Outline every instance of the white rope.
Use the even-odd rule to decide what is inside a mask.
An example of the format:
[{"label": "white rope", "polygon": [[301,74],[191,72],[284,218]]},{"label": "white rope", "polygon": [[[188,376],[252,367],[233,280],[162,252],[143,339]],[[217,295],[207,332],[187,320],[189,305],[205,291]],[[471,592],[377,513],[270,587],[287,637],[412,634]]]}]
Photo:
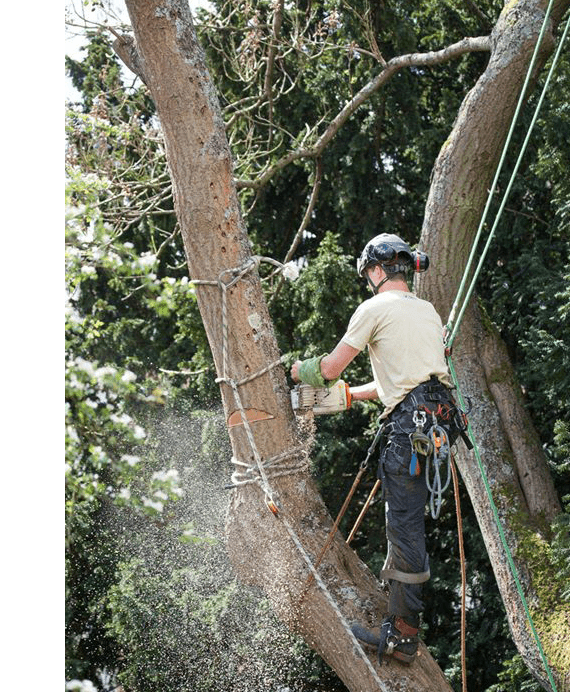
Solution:
[{"label": "white rope", "polygon": [[[216,383],[224,382],[231,387],[236,405],[240,413],[242,421],[255,461],[259,475],[258,481],[267,498],[273,500],[272,492],[260,453],[257,448],[251,427],[241,400],[238,387],[243,384],[252,380],[267,372],[281,363],[282,359],[274,362],[257,372],[237,382],[228,375],[229,350],[228,345],[227,290],[233,286],[248,273],[259,266],[260,261],[265,258],[255,256],[250,258],[240,267],[227,269],[221,272],[217,282],[206,280],[196,280],[192,283],[199,285],[216,285],[220,288],[222,295],[222,376],[215,379]],[[230,280],[225,280],[228,274]]]},{"label": "white rope", "polygon": [[[307,564],[320,588],[342,624],[352,642],[355,649],[366,665],[382,692],[389,692],[381,680],[351,629],[349,625],[317,571],[295,532],[276,504],[266,469],[272,469],[271,478],[300,472],[307,469],[308,462],[306,458],[295,466],[278,468],[282,461],[302,452],[306,455],[305,449],[299,448],[287,451],[263,461],[256,445],[252,430],[240,397],[238,387],[262,375],[282,363],[282,358],[252,375],[237,381],[228,376],[228,345],[227,290],[234,285],[248,273],[259,266],[260,261],[268,261],[284,270],[285,266],[273,259],[255,256],[251,258],[241,267],[224,270],[220,275],[217,282],[205,280],[196,280],[192,283],[199,285],[218,285],[222,293],[222,376],[216,379],[217,384],[223,382],[231,387],[255,461],[254,466],[233,458],[232,463],[237,466],[244,467],[245,471],[241,472],[237,469],[232,475],[232,483],[237,486],[256,482],[264,492],[266,503],[275,516],[281,519],[291,539]],[[224,281],[225,274],[233,276],[228,282]]]},{"label": "white rope", "polygon": [[[264,469],[271,469],[271,473],[266,475],[266,479],[279,477],[308,470],[308,460],[305,449],[301,447],[297,447],[265,460],[262,464]],[[231,478],[233,485],[238,486],[254,483],[259,483],[262,477],[254,475],[257,467],[232,457],[231,462],[237,466],[244,467],[246,471],[235,470]],[[280,462],[303,453],[304,457],[302,461],[293,466],[282,466]]]},{"label": "white rope", "polygon": [[313,576],[329,603],[335,612],[344,628],[349,636],[356,651],[363,660],[379,688],[384,692],[390,692],[379,677],[376,671],[362,647],[360,643],[352,631],[346,619],[340,610],[332,595],[316,570],[309,556],[302,545],[298,537],[286,518],[280,515],[282,521],[292,540],[303,557]]}]

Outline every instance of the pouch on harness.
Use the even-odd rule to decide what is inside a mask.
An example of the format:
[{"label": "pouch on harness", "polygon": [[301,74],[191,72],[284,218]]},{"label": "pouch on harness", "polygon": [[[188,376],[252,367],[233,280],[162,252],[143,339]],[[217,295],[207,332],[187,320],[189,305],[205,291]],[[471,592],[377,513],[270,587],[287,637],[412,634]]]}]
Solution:
[{"label": "pouch on harness", "polygon": [[443,494],[451,482],[451,446],[459,434],[469,449],[473,448],[467,433],[467,412],[463,412],[457,405],[451,393],[434,375],[429,380],[417,386],[398,405],[392,414],[411,413],[415,430],[409,433],[411,452],[409,466],[409,475],[418,476],[425,468],[425,480],[429,495],[430,512],[434,519],[438,518],[441,508]]}]

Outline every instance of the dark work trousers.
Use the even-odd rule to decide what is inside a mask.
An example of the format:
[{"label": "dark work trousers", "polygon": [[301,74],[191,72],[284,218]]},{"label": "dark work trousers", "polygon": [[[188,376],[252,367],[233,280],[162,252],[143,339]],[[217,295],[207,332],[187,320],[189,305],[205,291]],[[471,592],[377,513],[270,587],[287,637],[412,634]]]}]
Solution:
[{"label": "dark work trousers", "polygon": [[[418,574],[429,570],[429,560],[425,540],[425,507],[428,494],[425,477],[425,460],[420,459],[422,468],[418,476],[410,475],[410,464],[412,453],[410,434],[417,429],[412,417],[415,410],[441,411],[443,406],[445,420],[438,416],[437,423],[445,429],[451,444],[456,440],[457,433],[450,410],[454,410],[454,404],[448,390],[434,378],[412,390],[388,417],[384,429],[385,442],[380,453],[379,476],[382,480],[386,505],[386,532],[391,568],[406,573]],[[422,583],[411,584],[389,579],[389,614],[404,617],[412,625],[419,621],[419,614],[424,608],[422,597]],[[426,412],[426,421],[423,430],[426,434],[433,422],[431,414]]]}]

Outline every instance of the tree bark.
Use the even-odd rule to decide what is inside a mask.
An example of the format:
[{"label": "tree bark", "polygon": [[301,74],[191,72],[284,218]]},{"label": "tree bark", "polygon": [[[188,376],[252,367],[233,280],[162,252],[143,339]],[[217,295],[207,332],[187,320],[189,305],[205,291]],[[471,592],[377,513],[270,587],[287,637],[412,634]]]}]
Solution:
[{"label": "tree bark", "polygon": [[[565,689],[569,686],[568,651],[570,612],[567,604],[552,604],[550,591],[557,583],[547,560],[534,565],[529,560],[529,545],[540,553],[548,552],[549,526],[561,508],[536,431],[522,401],[522,395],[504,345],[496,331],[472,299],[454,348],[454,359],[461,390],[472,399],[474,406],[470,420],[490,482],[503,529],[540,638],[558,685]],[[434,271],[422,276],[416,287],[419,293],[429,297],[443,316],[449,314],[479,223],[543,20],[540,2],[520,2],[506,6],[493,32],[493,48],[487,69],[462,104],[455,125],[436,162],[422,230],[421,246],[429,249]],[[530,633],[526,614],[510,570],[481,474],[474,456],[460,449],[458,464],[476,513],[504,603],[513,638],[528,667],[546,689],[551,689],[536,643]],[[555,5],[537,65],[536,74],[551,52],[557,20],[570,3],[566,2]],[[560,637],[552,636],[556,629],[561,629]]]},{"label": "tree bark", "polygon": [[[233,489],[227,527],[229,552],[237,574],[245,581],[263,586],[278,615],[324,658],[351,691],[385,690],[439,692],[451,690],[439,668],[422,644],[418,659],[408,669],[393,661],[381,667],[364,659],[335,610],[331,596],[347,621],[372,622],[385,610],[386,599],[373,575],[339,536],[334,541],[320,569],[329,594],[314,583],[300,606],[299,601],[310,570],[295,538],[314,562],[333,524],[306,467],[293,469],[306,455],[296,450],[307,444],[306,431],[300,428],[291,410],[284,368],[273,364],[280,358],[256,267],[250,265],[251,249],[240,212],[232,175],[232,163],[215,90],[209,77],[186,0],[126,0],[144,73],[163,128],[176,205],[192,279],[209,282],[196,284],[197,298],[219,377],[226,420],[250,410],[263,411],[262,420],[228,428],[235,460],[256,469],[258,459],[267,460],[285,453],[277,470],[291,473],[269,479],[269,485],[250,483]],[[479,149],[479,140],[485,133],[477,127],[460,147],[457,126],[449,142],[458,148],[455,156],[440,156],[436,170],[436,186],[428,204],[424,238],[432,246],[436,228],[473,228],[485,189],[478,175],[487,180],[495,159],[495,150]],[[498,406],[486,406],[490,410],[472,417],[476,434],[508,479],[519,506],[525,506],[510,456]],[[446,235],[434,257],[438,283],[420,287],[437,297],[440,309],[445,308],[451,286],[456,283],[469,248],[469,233],[463,237]],[[473,317],[462,332],[458,365],[461,377],[475,395],[487,391],[487,373],[473,345],[482,328]],[[512,588],[502,564],[503,556],[488,520],[483,501],[477,502],[478,513],[493,561],[507,604],[512,598]],[[517,644],[540,677],[540,665],[514,605],[511,620]],[[521,81],[504,80],[508,92],[501,95],[502,103],[488,106],[501,112],[501,118],[488,130],[500,130],[495,137],[500,141],[511,103]],[[471,458],[461,457],[461,470],[471,493],[479,498],[480,489]],[[529,6],[528,34],[523,42],[526,49],[535,36],[535,4],[519,2],[512,11]],[[553,512],[549,488],[532,498],[539,512],[547,506],[549,518]],[[468,98],[461,117],[464,124],[474,117],[476,90]],[[447,200],[456,214],[452,225],[436,220]],[[480,162],[472,180],[466,176],[461,164],[469,160]],[[495,31],[498,47],[509,41],[509,27]],[[509,69],[520,69],[525,57],[515,51]],[[231,286],[232,269],[243,268],[245,273]],[[267,500],[275,500],[280,508],[277,517],[268,509]],[[227,314],[222,310],[224,287],[227,301]],[[494,349],[490,335],[484,342]],[[480,91],[495,91],[481,84]],[[489,74],[489,84],[497,86]]]}]

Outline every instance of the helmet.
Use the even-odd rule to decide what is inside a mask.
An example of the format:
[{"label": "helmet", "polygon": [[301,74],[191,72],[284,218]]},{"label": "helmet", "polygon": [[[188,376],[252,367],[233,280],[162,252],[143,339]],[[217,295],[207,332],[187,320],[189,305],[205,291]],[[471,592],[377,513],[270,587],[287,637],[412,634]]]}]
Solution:
[{"label": "helmet", "polygon": [[401,238],[393,234],[384,233],[376,236],[366,244],[357,262],[357,269],[359,276],[363,277],[366,269],[371,266],[379,264],[387,274],[404,272],[412,266],[414,271],[421,272],[426,271],[429,265],[429,258],[425,253],[413,250]]}]

